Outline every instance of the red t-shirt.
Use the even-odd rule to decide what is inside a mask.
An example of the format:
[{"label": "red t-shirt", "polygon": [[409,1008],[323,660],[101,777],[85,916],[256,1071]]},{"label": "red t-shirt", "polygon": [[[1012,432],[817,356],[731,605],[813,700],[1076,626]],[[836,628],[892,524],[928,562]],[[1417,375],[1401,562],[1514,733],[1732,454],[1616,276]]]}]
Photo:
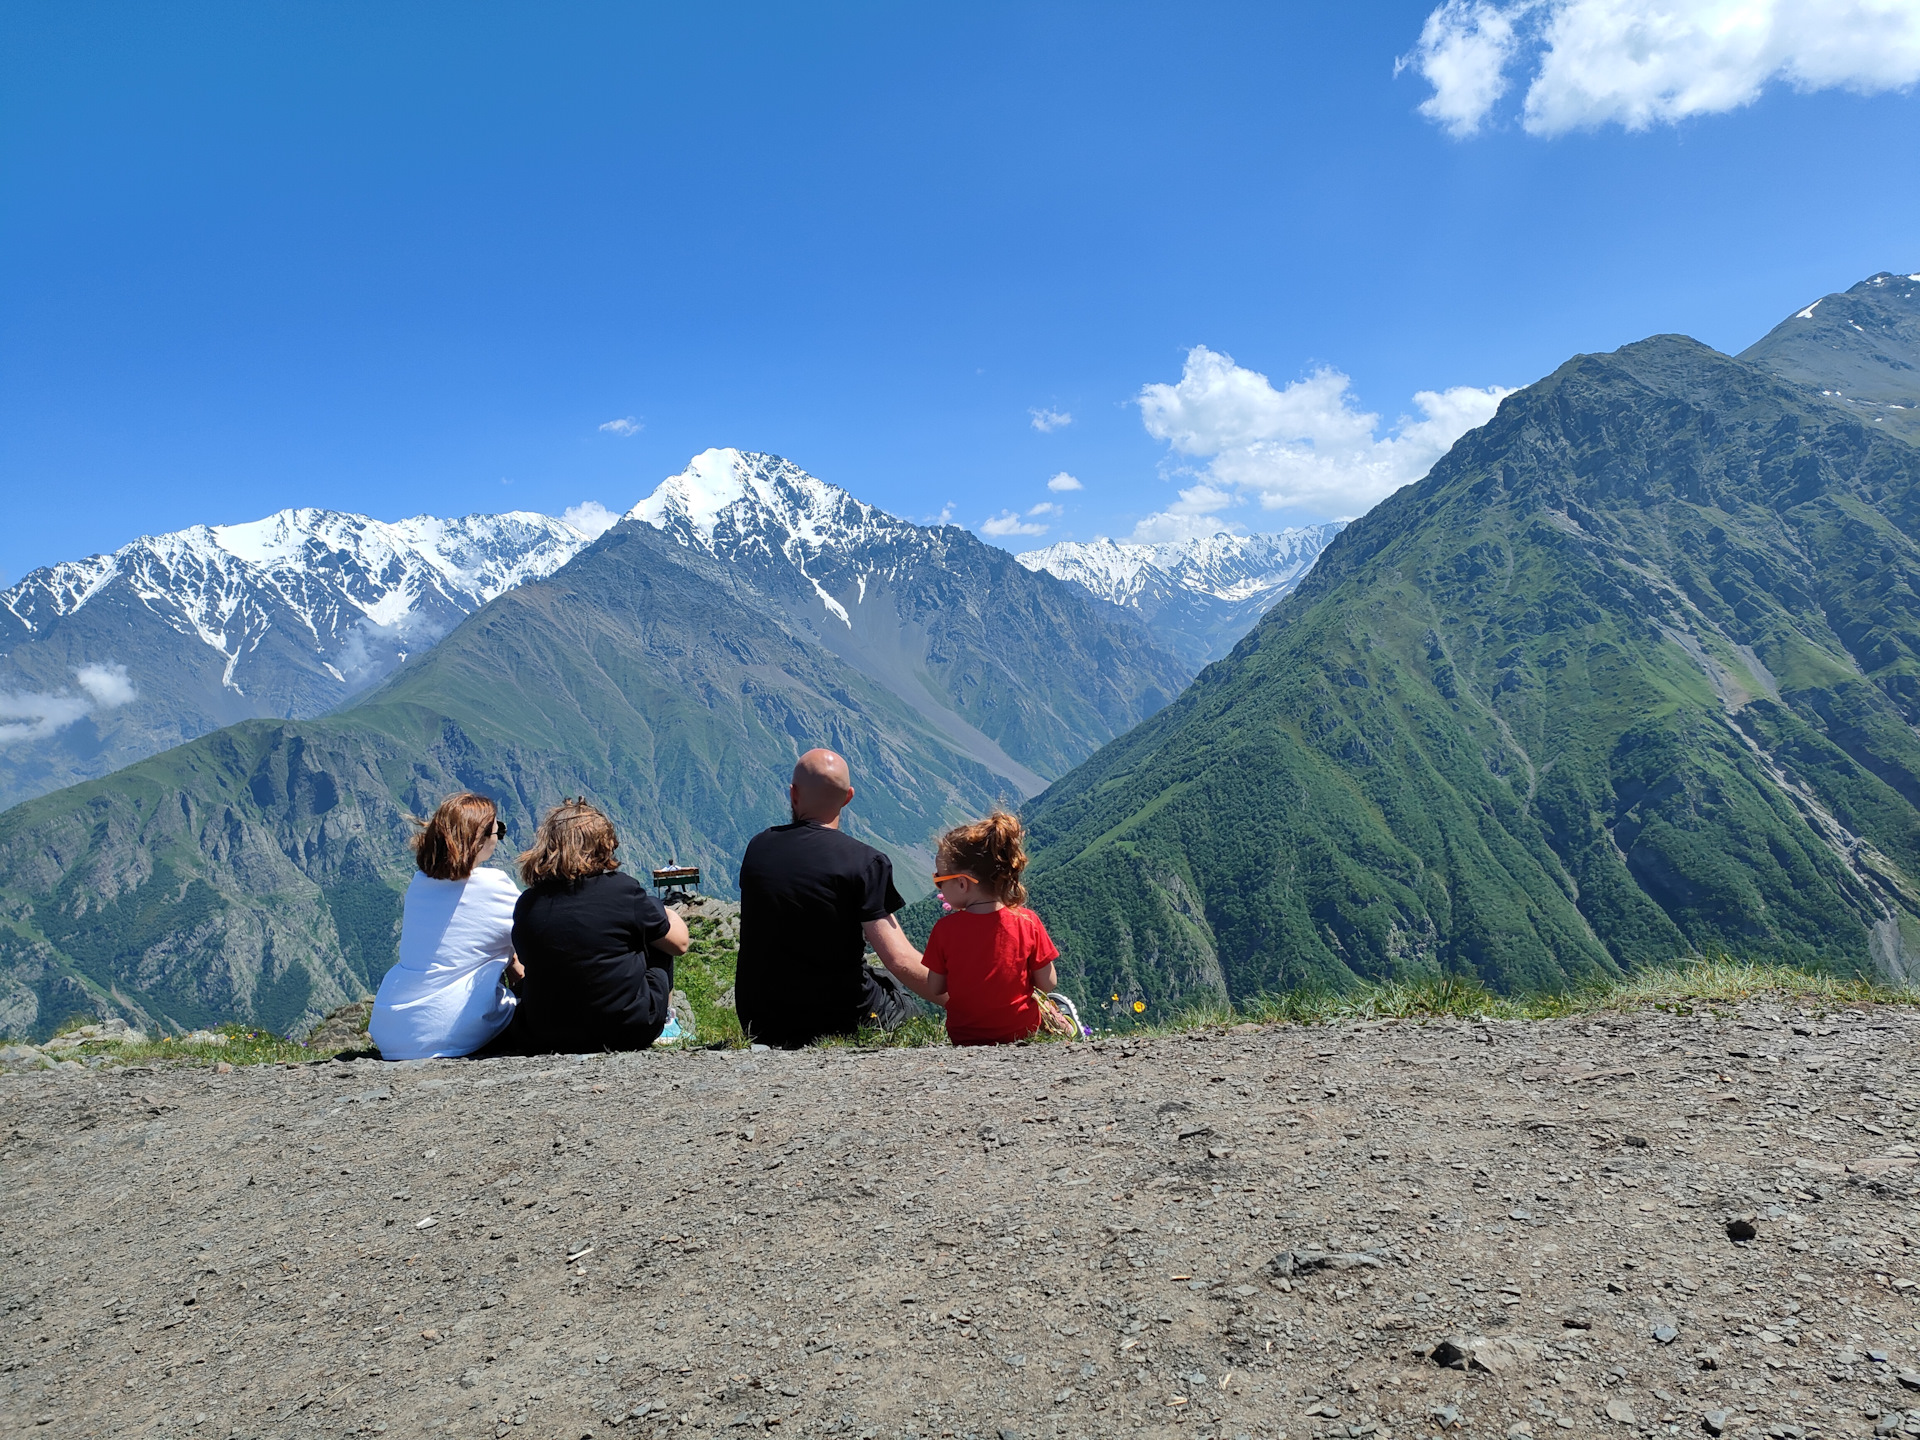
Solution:
[{"label": "red t-shirt", "polygon": [[945,1029],[956,1045],[1008,1043],[1029,1037],[1040,1028],[1039,1010],[1032,998],[1032,975],[1059,956],[1039,916],[1029,909],[1007,907],[984,915],[957,910],[941,918],[933,928],[923,956],[927,970],[946,976],[949,994]]}]

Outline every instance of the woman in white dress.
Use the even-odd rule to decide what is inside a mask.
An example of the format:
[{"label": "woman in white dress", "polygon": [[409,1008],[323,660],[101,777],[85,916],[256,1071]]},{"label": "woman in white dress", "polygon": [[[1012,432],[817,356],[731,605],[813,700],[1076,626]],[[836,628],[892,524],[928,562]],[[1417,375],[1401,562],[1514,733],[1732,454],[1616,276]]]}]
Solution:
[{"label": "woman in white dress", "polygon": [[518,888],[505,873],[483,867],[505,832],[492,799],[464,792],[444,801],[416,836],[413,847],[418,868],[405,895],[398,961],[379,986],[369,1027],[369,1036],[385,1060],[403,1060],[470,1055],[492,1041],[512,1020],[517,1001],[507,982],[520,976],[511,938]]}]

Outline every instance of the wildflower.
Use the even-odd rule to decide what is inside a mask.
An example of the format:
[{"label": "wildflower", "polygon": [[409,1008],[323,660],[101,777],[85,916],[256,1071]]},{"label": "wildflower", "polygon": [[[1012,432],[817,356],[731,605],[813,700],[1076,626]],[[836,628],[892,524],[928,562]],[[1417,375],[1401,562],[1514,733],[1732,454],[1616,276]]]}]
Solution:
[{"label": "wildflower", "polygon": [[1133,1011],[1137,1014],[1143,1013],[1146,1007],[1144,1001],[1135,1001],[1133,1004]]}]

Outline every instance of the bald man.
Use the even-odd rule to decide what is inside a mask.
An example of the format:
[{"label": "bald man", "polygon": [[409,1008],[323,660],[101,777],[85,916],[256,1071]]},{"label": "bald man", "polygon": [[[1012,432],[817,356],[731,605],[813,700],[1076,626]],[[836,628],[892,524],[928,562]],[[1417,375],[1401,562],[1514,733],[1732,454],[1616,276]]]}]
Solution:
[{"label": "bald man", "polygon": [[863,962],[869,944],[898,983],[926,998],[937,988],[893,914],[905,905],[895,888],[888,856],[840,831],[840,817],[855,793],[846,759],[829,749],[814,749],[799,757],[790,785],[791,822],[764,830],[749,843],[740,867],[741,921],[735,1003],[743,1025],[755,1041],[791,1049],[828,1035],[850,1034],[868,1020],[897,1021],[908,1008],[896,989]]}]

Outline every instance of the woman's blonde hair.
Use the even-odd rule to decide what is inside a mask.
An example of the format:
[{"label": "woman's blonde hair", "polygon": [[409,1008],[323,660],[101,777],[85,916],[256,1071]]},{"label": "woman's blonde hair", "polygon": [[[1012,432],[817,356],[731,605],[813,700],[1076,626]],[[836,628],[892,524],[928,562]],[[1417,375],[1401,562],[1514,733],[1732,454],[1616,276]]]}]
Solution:
[{"label": "woman's blonde hair", "polygon": [[618,869],[618,862],[614,853],[620,843],[612,823],[602,811],[580,797],[563,801],[549,810],[540,823],[531,846],[517,858],[522,882],[530,886],[553,880],[569,881]]},{"label": "woman's blonde hair", "polygon": [[940,839],[937,852],[940,872],[966,873],[995,895],[1005,906],[1024,906],[1028,894],[1021,878],[1028,861],[1024,848],[1024,832],[1019,818],[998,808],[983,820],[948,830]]},{"label": "woman's blonde hair", "polygon": [[497,807],[492,799],[470,792],[460,792],[442,801],[429,821],[408,817],[418,829],[411,844],[418,869],[432,879],[459,881],[469,878],[496,825]]}]

